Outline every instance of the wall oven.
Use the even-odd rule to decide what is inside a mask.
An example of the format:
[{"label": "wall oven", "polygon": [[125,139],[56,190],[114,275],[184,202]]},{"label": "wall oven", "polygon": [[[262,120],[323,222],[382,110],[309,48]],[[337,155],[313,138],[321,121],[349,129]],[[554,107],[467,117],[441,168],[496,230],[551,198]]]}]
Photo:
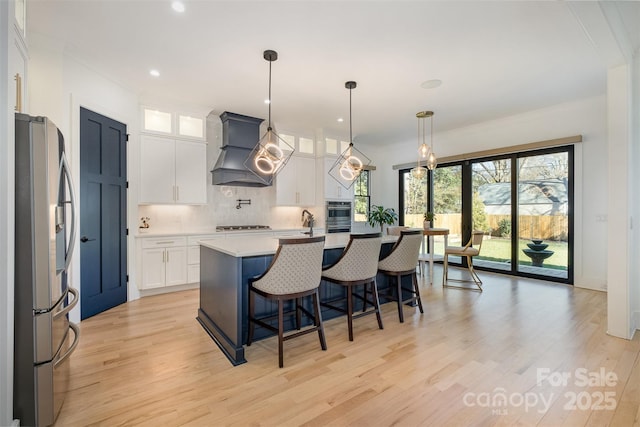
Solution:
[{"label": "wall oven", "polygon": [[352,203],[345,201],[328,201],[326,207],[326,233],[351,233],[352,208]]}]

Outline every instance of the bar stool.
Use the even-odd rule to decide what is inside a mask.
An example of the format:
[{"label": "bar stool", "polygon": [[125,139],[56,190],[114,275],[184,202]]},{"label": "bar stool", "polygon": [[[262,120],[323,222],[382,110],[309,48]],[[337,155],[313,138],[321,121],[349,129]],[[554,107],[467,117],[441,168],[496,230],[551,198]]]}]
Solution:
[{"label": "bar stool", "polygon": [[[423,313],[416,273],[416,267],[423,237],[423,230],[408,230],[406,231],[401,231],[400,237],[389,254],[378,263],[378,271],[390,277],[394,277],[396,284],[396,295],[393,295],[391,286],[389,286],[389,292],[380,295],[387,300],[397,301],[399,318],[400,322],[404,322],[403,304],[411,302],[417,303],[421,314]],[[410,274],[412,282],[412,289],[402,287],[401,278]],[[410,298],[403,300],[402,290],[409,292],[412,296]]]},{"label": "bar stool", "polygon": [[[283,342],[296,337],[317,331],[322,351],[327,349],[319,302],[318,289],[320,284],[325,236],[308,238],[280,239],[277,251],[268,269],[261,275],[249,279],[249,326],[247,346],[251,345],[256,324],[278,334],[279,367],[283,368]],[[277,316],[267,316],[259,319],[255,317],[255,293],[269,300],[277,300],[278,308]],[[295,314],[296,325],[298,332],[284,336],[284,314]],[[302,298],[312,294],[314,311],[313,315],[302,306]],[[301,312],[313,319],[313,327],[301,330]],[[294,309],[285,313],[284,308],[284,301],[293,300]],[[275,317],[278,321],[277,329],[265,321]]]},{"label": "bar stool", "polygon": [[[335,263],[323,269],[322,280],[340,285],[346,288],[347,309],[334,305],[343,299],[331,302],[334,304],[322,303],[322,306],[347,314],[349,340],[353,342],[353,319],[376,313],[379,328],[383,330],[383,325],[380,312],[376,278],[378,266],[378,262],[382,240],[381,233],[372,233],[370,234],[352,234],[346,248]],[[353,296],[363,300],[363,311],[354,316]],[[354,292],[357,285],[363,285],[364,292],[362,296]],[[372,310],[366,310],[367,302],[373,306]]]},{"label": "bar stool", "polygon": [[[443,287],[455,288],[472,290],[483,292],[482,283],[483,283],[473,268],[473,264],[472,260],[474,256],[479,256],[483,240],[484,232],[481,230],[474,230],[470,239],[465,246],[460,247],[454,246],[445,246],[443,269]],[[470,280],[452,279],[448,277],[448,259],[449,255],[464,257],[466,257],[468,270],[470,274],[471,278]],[[477,288],[472,288],[461,286],[449,285],[448,281],[463,282],[469,282],[475,284]]]}]

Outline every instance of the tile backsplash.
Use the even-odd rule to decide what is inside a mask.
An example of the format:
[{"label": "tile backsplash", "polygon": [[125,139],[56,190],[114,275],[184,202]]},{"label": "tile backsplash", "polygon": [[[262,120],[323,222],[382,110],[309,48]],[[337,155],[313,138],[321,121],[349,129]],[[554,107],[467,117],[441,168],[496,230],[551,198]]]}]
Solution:
[{"label": "tile backsplash", "polygon": [[[258,188],[248,187],[220,186],[209,185],[207,189],[208,204],[195,206],[187,205],[138,205],[138,219],[142,217],[150,217],[150,232],[187,232],[210,231],[221,225],[267,225],[273,228],[302,228],[301,214],[303,207],[287,207],[275,206],[275,187]],[[324,222],[324,212],[320,207],[316,207],[314,212],[318,221]],[[244,204],[237,210],[238,199],[251,200],[251,204]]]}]

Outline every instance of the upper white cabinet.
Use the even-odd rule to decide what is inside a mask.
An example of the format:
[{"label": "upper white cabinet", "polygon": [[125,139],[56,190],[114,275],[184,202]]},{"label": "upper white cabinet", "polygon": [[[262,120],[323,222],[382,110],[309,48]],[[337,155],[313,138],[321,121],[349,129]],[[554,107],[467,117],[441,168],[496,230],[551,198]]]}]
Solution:
[{"label": "upper white cabinet", "polygon": [[140,146],[140,184],[139,203],[144,204],[206,204],[207,169],[206,164],[206,145],[200,142],[188,141],[149,135],[142,135]]},{"label": "upper white cabinet", "polygon": [[343,185],[350,185],[351,181],[343,180],[343,184],[342,184],[332,177],[329,172],[337,160],[337,157],[326,157],[324,160],[324,169],[323,173],[324,179],[324,195],[326,200],[342,200],[349,201],[353,200],[354,194],[353,186],[347,188]]},{"label": "upper white cabinet", "polygon": [[327,155],[339,155],[343,153],[349,146],[349,142],[330,138],[325,138],[325,142],[324,147],[325,147],[324,154]]},{"label": "upper white cabinet", "polygon": [[[13,31],[3,31],[10,36],[7,44],[3,41],[1,54],[7,56],[7,95],[6,100],[9,111],[28,113],[29,111],[27,104],[28,99],[27,92],[28,51],[25,39],[25,0],[19,0],[17,1],[10,1],[7,3],[10,14],[7,18],[8,29],[12,27]],[[2,27],[5,28],[4,21]],[[7,47],[8,51],[3,50]],[[10,15],[13,11],[13,17]]]},{"label": "upper white cabinet", "polygon": [[[296,153],[303,155],[307,155],[314,156],[316,151],[315,148],[315,143],[314,139],[302,136],[296,136],[282,133],[278,135],[282,141],[286,142],[289,147],[293,148]],[[280,144],[280,147],[284,150],[290,150],[284,144]]]},{"label": "upper white cabinet", "polygon": [[316,175],[315,158],[311,157],[292,156],[289,161],[276,177],[276,204],[280,206],[311,206],[315,205],[316,197],[316,190],[315,186]]},{"label": "upper white cabinet", "polygon": [[205,140],[205,118],[182,113],[165,111],[149,107],[142,107],[142,132],[175,136],[179,138],[183,138]]}]

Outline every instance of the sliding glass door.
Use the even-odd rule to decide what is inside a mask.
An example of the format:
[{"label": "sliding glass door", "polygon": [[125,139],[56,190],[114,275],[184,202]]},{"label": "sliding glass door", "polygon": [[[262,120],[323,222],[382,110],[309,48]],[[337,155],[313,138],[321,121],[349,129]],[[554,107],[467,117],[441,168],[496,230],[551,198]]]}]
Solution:
[{"label": "sliding glass door", "polygon": [[476,258],[475,265],[499,270],[510,271],[512,267],[511,261],[512,257],[512,235],[511,231],[512,219],[512,171],[510,158],[501,158],[492,160],[475,162],[471,164],[472,174],[472,186],[471,190],[472,204],[471,208],[472,216],[472,225],[474,230],[481,230],[485,232],[481,252],[482,256]]},{"label": "sliding glass door", "polygon": [[[458,164],[438,167],[433,171],[433,211],[435,215],[434,224],[434,228],[446,228],[450,230],[448,238],[448,245],[453,246],[457,246],[462,245],[462,165]],[[439,255],[444,255],[444,236],[434,236],[434,254]],[[451,263],[460,263],[459,257],[451,257]]]},{"label": "sliding glass door", "polygon": [[[565,283],[572,283],[573,209],[573,145],[472,160],[440,165],[419,184],[411,180],[409,170],[400,171],[401,182],[400,223],[419,228],[422,223],[421,214],[428,210],[435,213],[434,227],[450,229],[449,245],[460,246],[467,242],[473,229],[485,231],[480,255],[474,258],[474,265],[479,268],[517,275],[544,278]],[[442,254],[444,241],[435,239],[435,254]],[[449,260],[455,265],[463,260],[454,258]]]},{"label": "sliding glass door", "polygon": [[518,157],[518,199],[517,208],[518,222],[517,237],[518,241],[517,266],[518,271],[532,274],[568,278],[569,262],[569,233],[570,157],[568,152],[557,152],[531,156]]}]

